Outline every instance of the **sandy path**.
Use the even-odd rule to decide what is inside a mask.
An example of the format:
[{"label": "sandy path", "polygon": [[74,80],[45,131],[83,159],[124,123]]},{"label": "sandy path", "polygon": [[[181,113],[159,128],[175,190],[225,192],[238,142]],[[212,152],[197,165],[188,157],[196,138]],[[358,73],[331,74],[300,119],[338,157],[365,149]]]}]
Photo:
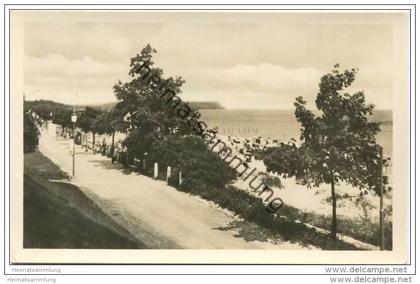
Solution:
[{"label": "sandy path", "polygon": [[[237,248],[250,249],[267,248],[274,249],[302,249],[303,247],[298,244],[265,237],[253,238],[252,235],[261,235],[261,230],[254,224],[248,224],[244,226],[234,226],[241,222],[229,213],[199,198],[180,192],[161,181],[157,181],[145,176],[125,171],[120,165],[113,165],[109,159],[98,154],[86,153],[76,146],[76,177],[72,182],[82,190],[112,218],[136,237],[151,248],[199,248],[203,249],[226,248],[233,249]],[[71,173],[71,157],[69,153],[68,140],[55,137],[55,131],[48,131],[44,130],[40,138],[40,151],[63,169],[66,173]],[[249,232],[244,233],[245,226]]]}]

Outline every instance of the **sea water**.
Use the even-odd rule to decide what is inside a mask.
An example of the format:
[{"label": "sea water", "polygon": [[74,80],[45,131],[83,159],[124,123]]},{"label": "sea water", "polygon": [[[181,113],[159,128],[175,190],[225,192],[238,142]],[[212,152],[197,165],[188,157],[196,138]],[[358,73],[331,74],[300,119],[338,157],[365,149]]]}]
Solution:
[{"label": "sea water", "polygon": [[[300,124],[296,119],[293,109],[287,110],[232,110],[224,109],[222,110],[200,110],[202,120],[211,128],[217,127],[219,134],[225,136],[249,137],[258,136],[265,138],[269,137],[283,141],[288,141],[291,139],[299,140],[300,136]],[[381,122],[381,130],[377,135],[377,141],[384,149],[384,154],[388,156],[392,156],[392,111],[382,111],[376,111],[370,120]]]}]

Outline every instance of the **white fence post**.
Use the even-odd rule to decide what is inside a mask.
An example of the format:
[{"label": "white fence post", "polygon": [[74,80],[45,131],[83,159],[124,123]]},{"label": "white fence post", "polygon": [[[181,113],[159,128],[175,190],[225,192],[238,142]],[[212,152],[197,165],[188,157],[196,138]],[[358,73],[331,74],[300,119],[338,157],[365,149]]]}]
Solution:
[{"label": "white fence post", "polygon": [[167,174],[166,181],[169,185],[169,179],[171,176],[171,168],[169,165],[167,168]]},{"label": "white fence post", "polygon": [[179,174],[179,187],[182,183],[182,172],[180,169]]},{"label": "white fence post", "polygon": [[155,162],[154,165],[154,178],[156,179],[158,176],[158,163]]}]

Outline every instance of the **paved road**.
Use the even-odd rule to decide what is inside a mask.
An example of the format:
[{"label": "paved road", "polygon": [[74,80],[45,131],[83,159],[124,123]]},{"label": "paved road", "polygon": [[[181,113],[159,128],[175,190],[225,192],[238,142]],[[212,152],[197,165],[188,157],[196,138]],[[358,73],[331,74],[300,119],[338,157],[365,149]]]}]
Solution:
[{"label": "paved road", "polygon": [[[196,197],[180,192],[160,181],[132,172],[128,172],[119,165],[111,163],[109,159],[98,154],[86,153],[80,147],[76,145],[76,177],[71,181],[95,202],[113,219],[150,248],[198,248],[205,249],[226,248],[233,249],[237,248],[248,249],[268,248],[273,249],[304,249],[299,244],[287,242],[277,239],[254,224],[239,220],[228,211],[219,208],[213,204]],[[54,130],[48,131],[44,130],[40,138],[40,151],[58,165],[67,173],[71,173],[71,156],[69,152],[69,141],[55,135]]]}]

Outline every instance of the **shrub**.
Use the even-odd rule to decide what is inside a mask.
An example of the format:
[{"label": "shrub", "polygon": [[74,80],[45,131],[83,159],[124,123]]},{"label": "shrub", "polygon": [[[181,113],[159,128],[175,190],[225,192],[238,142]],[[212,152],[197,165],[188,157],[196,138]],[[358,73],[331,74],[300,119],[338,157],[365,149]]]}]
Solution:
[{"label": "shrub", "polygon": [[276,187],[280,189],[284,188],[284,187],[281,182],[280,178],[276,176],[273,176],[267,173],[261,173],[261,177],[264,185],[265,185],[272,188],[272,187]]},{"label": "shrub", "polygon": [[38,145],[39,139],[39,131],[37,127],[34,119],[30,113],[25,111],[24,116],[24,153],[33,152],[35,151]]},{"label": "shrub", "polygon": [[182,173],[182,187],[187,188],[216,187],[222,188],[236,177],[236,172],[230,167],[215,153],[210,150],[201,138],[190,136],[184,137],[171,137],[164,141],[153,147],[149,153],[149,158],[152,163],[156,161],[159,165],[160,171],[166,171],[166,166],[171,166],[172,170],[172,182],[178,181],[178,174],[181,169]]}]

